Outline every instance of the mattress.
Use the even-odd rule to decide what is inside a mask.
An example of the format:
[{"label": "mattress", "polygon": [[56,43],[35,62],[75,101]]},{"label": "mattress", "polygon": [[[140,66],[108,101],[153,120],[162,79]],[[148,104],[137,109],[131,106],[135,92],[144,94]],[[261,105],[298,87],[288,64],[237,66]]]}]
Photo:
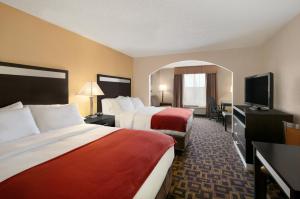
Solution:
[{"label": "mattress", "polygon": [[[115,123],[117,127],[126,128],[128,128],[140,130],[151,130],[151,119],[153,115],[161,111],[167,107],[154,107],[148,106],[150,107],[146,107],[140,108],[134,111],[128,112],[123,112],[116,115],[115,116]],[[182,132],[170,130],[157,130],[161,132],[172,135],[182,136],[184,135]],[[187,123],[186,132],[188,132],[191,128],[192,127],[193,115],[191,115]]]},{"label": "mattress", "polygon": [[[83,124],[70,127],[27,137],[0,145],[0,182],[18,173],[68,152],[83,145],[84,145],[111,133],[117,130],[119,128],[106,127],[98,125],[86,124]],[[134,198],[155,198],[173,161],[174,157],[174,147],[167,150],[136,194]]]}]

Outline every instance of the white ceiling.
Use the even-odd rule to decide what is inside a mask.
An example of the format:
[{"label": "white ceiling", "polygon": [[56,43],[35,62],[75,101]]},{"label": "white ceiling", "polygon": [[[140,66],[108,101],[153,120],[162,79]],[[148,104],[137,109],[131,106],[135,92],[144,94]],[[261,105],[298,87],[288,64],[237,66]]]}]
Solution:
[{"label": "white ceiling", "polygon": [[257,45],[263,42],[282,26],[300,12],[300,0],[0,0],[5,3],[38,17],[120,51],[131,56],[136,57],[209,50],[234,48]]}]

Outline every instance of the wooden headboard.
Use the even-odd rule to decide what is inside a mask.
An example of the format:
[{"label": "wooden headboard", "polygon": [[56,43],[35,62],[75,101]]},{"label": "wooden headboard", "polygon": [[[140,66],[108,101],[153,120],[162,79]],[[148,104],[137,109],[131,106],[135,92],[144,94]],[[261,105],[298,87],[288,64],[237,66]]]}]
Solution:
[{"label": "wooden headboard", "polygon": [[114,98],[120,96],[131,96],[131,79],[129,78],[120,77],[116,76],[110,76],[101,74],[97,74],[97,82],[104,94],[104,96],[98,96],[97,99],[97,110],[98,112],[102,112],[102,107],[101,100],[105,98]]},{"label": "wooden headboard", "polygon": [[0,100],[0,107],[1,107],[20,101],[24,104],[64,104],[68,103],[68,71],[64,70],[55,69],[11,63],[4,62],[0,62],[0,91],[1,95]]}]

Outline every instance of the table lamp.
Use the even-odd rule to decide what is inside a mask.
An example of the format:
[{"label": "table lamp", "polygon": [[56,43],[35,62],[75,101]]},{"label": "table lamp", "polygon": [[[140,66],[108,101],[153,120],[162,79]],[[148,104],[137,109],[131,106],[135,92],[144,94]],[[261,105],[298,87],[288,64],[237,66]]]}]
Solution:
[{"label": "table lamp", "polygon": [[159,84],[159,90],[162,91],[162,102],[163,104],[164,95],[164,91],[168,90],[167,89],[167,86],[165,84],[161,84],[160,86]]},{"label": "table lamp", "polygon": [[85,96],[89,96],[90,100],[90,116],[94,115],[93,114],[93,97],[95,96],[104,95],[103,91],[101,89],[96,82],[88,81],[90,82],[86,82],[79,92],[78,94],[81,95]]}]

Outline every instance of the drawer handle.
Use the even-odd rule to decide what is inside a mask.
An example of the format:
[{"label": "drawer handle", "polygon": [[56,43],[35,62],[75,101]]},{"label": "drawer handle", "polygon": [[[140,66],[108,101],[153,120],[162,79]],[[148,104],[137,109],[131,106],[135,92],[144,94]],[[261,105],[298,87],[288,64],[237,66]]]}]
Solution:
[{"label": "drawer handle", "polygon": [[101,125],[107,126],[110,124],[107,123],[105,123]]}]

